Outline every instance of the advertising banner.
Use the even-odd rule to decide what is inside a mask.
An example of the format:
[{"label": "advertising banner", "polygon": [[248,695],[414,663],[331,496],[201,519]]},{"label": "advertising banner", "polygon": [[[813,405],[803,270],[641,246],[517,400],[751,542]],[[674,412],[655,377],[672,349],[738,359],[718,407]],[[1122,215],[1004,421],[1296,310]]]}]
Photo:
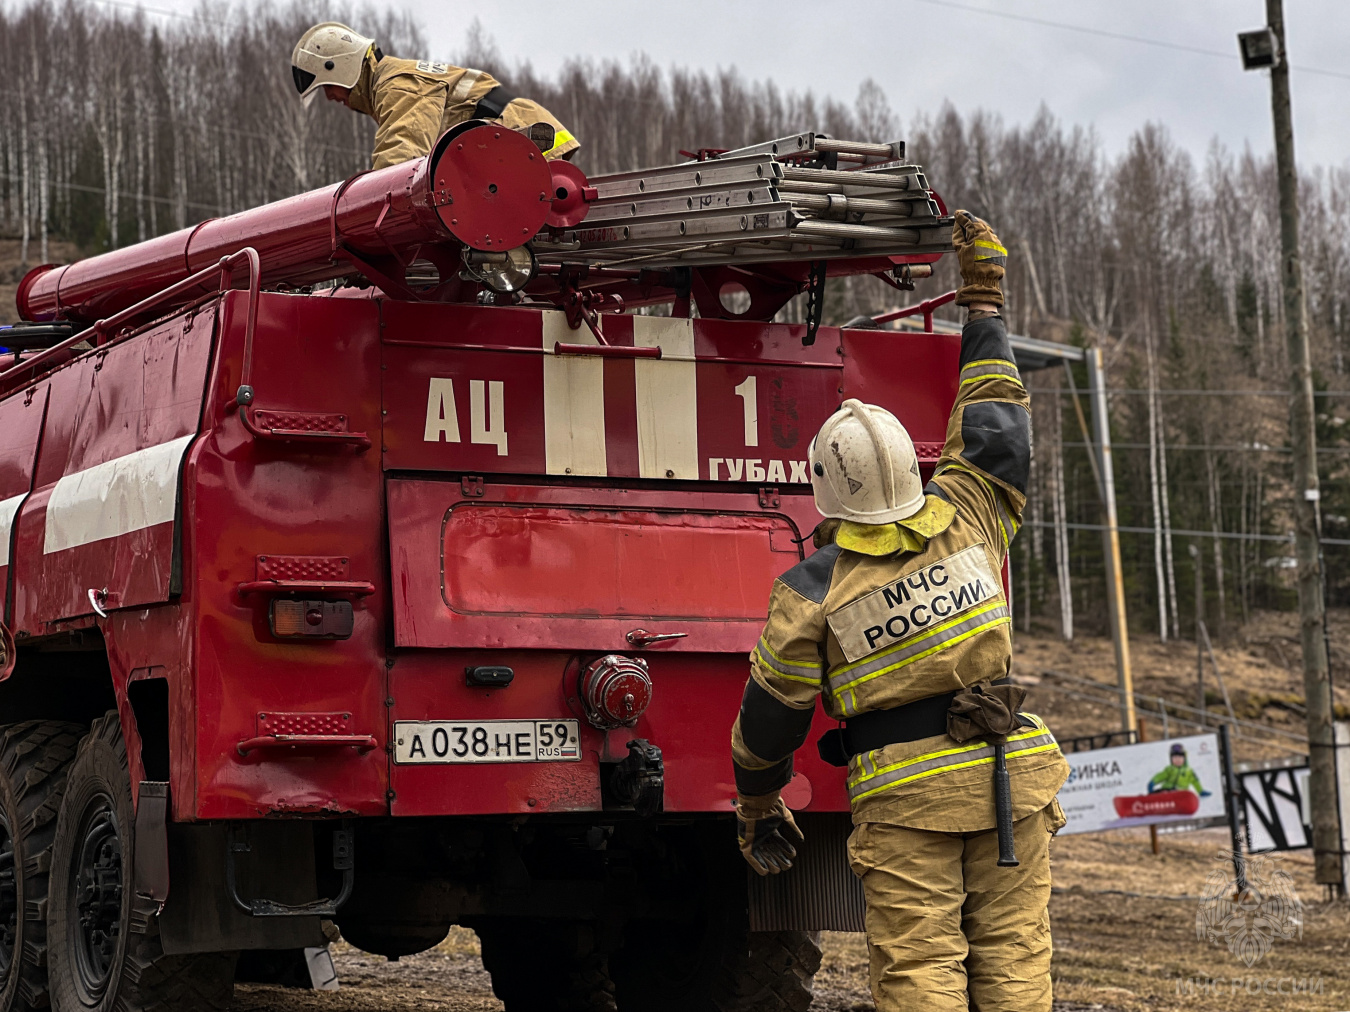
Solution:
[{"label": "advertising banner", "polygon": [[1057,796],[1068,820],[1061,834],[1090,832],[1135,826],[1190,822],[1224,817],[1226,813],[1218,735],[1204,734],[1066,754],[1072,772]]}]

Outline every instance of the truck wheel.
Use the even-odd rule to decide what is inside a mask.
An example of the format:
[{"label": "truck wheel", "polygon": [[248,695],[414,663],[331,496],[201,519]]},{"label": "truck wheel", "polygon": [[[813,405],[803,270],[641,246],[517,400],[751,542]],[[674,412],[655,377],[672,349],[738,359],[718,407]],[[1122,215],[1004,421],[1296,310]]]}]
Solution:
[{"label": "truck wheel", "polygon": [[0,1012],[22,1012],[47,1005],[46,924],[43,918],[48,892],[48,868],[56,821],[67,772],[85,728],[73,723],[33,720],[0,728]]},{"label": "truck wheel", "polygon": [[188,1012],[227,1008],[232,998],[235,952],[166,956],[161,947],[157,921],[152,911],[135,911],[136,891],[133,875],[134,825],[127,757],[116,711],[111,711],[94,722],[69,770],[52,848],[50,900],[47,916],[52,1008],[57,1012]]},{"label": "truck wheel", "polygon": [[505,1012],[615,1012],[614,987],[608,976],[605,956],[595,948],[593,931],[585,924],[534,923],[524,924],[515,919],[475,925],[480,940],[482,964],[491,976],[494,994],[504,1003]]},{"label": "truck wheel", "polygon": [[624,949],[613,960],[619,1012],[807,1012],[813,1001],[813,978],[822,961],[818,933],[801,931],[751,932],[726,921],[718,923],[709,920],[701,931],[679,923],[640,928],[630,924]]}]

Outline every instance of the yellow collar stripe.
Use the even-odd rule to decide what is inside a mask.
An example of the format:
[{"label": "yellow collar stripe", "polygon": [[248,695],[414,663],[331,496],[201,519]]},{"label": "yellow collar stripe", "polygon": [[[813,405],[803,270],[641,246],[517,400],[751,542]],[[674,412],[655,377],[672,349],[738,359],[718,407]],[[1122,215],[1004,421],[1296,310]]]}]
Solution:
[{"label": "yellow collar stripe", "polygon": [[955,518],[956,512],[955,506],[937,496],[927,495],[923,506],[912,516],[891,524],[871,525],[845,520],[841,522],[835,537],[836,543],[847,550],[878,557],[891,555],[901,551],[917,553],[926,549],[928,540],[946,530]]}]

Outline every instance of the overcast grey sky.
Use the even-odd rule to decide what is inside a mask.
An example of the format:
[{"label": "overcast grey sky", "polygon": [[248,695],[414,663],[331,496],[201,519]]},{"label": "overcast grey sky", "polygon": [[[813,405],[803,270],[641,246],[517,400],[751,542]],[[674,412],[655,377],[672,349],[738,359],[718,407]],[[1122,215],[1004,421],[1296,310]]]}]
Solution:
[{"label": "overcast grey sky", "polygon": [[[985,106],[1012,124],[1029,121],[1043,102],[1066,123],[1095,126],[1109,153],[1120,152],[1131,133],[1148,120],[1164,123],[1178,142],[1202,159],[1213,137],[1237,152],[1248,144],[1259,153],[1271,149],[1268,79],[1263,72],[1244,73],[1237,59],[1236,33],[1265,23],[1263,0],[870,0],[666,0],[660,3],[617,0],[513,0],[500,6],[454,0],[387,0],[412,12],[424,28],[432,53],[398,55],[441,57],[460,52],[468,25],[477,16],[510,64],[527,57],[540,70],[553,73],[571,56],[622,59],[643,52],[662,67],[735,68],[751,80],[771,78],[786,89],[827,94],[851,102],[869,75],[884,87],[903,128],[917,110],[935,110],[947,99],[964,113]],[[1339,77],[1294,70],[1293,89],[1297,154],[1303,166],[1350,164],[1350,85],[1350,3],[1345,0],[1285,0],[1291,64],[1335,72]],[[1215,51],[1221,56],[1176,50],[999,17],[994,11]],[[191,11],[195,0],[147,0],[147,6]]]}]

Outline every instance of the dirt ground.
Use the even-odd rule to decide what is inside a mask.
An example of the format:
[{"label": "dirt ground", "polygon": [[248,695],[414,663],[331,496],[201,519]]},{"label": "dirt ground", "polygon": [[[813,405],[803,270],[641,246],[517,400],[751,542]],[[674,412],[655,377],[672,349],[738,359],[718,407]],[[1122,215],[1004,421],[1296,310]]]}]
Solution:
[{"label": "dirt ground", "polygon": [[[1342,973],[1350,956],[1350,903],[1326,903],[1312,880],[1312,859],[1305,851],[1285,857],[1281,864],[1292,876],[1303,907],[1302,938],[1275,944],[1271,952],[1249,969],[1225,947],[1197,939],[1196,920],[1200,893],[1228,839],[1223,830],[1162,837],[1158,856],[1152,854],[1146,829],[1059,838],[1053,845],[1055,892],[1051,902],[1056,1012],[1275,1012],[1285,1010],[1336,1010],[1350,1008],[1350,976]],[[244,1012],[404,1012],[420,1009],[477,1012],[502,1009],[477,958],[477,939],[466,929],[454,929],[446,942],[433,951],[391,963],[340,943],[334,956],[343,987],[337,992],[323,994],[256,985],[239,985],[235,1007]],[[872,1012],[867,987],[867,957],[862,935],[829,932],[823,936],[824,957],[811,1012]],[[1312,987],[1311,994],[1278,994],[1296,987]]]},{"label": "dirt ground", "polygon": [[[1223,946],[1197,937],[1197,914],[1207,878],[1217,868],[1228,842],[1226,829],[1161,836],[1159,855],[1153,855],[1146,829],[1062,837],[1053,842],[1054,893],[1051,904],[1056,1012],[1204,1012],[1350,1009],[1350,902],[1328,902],[1313,880],[1310,852],[1288,854],[1278,862],[1290,875],[1302,906],[1302,937],[1280,942],[1250,969]],[[399,1012],[424,1009],[482,1012],[502,1009],[478,960],[476,937],[459,928],[438,949],[393,964],[341,944],[334,955],[343,988],[324,994],[240,984],[235,1007],[244,1012]],[[1028,707],[1043,715],[1061,738],[1099,733],[1115,727],[1119,714],[1110,699],[1072,679],[1088,679],[1108,688],[1115,683],[1114,659],[1110,641],[1083,637],[1071,644],[1045,631],[1018,635],[1015,674],[1031,688]],[[1214,648],[1237,717],[1296,733],[1302,731],[1302,693],[1294,615],[1262,614]],[[812,1012],[869,1012],[866,948],[861,935],[827,932]],[[1164,644],[1141,636],[1132,645],[1137,690],[1172,704],[1194,705],[1197,694],[1194,644]],[[1239,757],[1300,750],[1292,740],[1274,738],[1269,746],[1239,741]],[[1208,706],[1216,718],[1227,711],[1212,671],[1206,670]],[[1332,615],[1332,645],[1350,642],[1350,613]],[[1337,705],[1350,704],[1350,695],[1340,692]]]}]

